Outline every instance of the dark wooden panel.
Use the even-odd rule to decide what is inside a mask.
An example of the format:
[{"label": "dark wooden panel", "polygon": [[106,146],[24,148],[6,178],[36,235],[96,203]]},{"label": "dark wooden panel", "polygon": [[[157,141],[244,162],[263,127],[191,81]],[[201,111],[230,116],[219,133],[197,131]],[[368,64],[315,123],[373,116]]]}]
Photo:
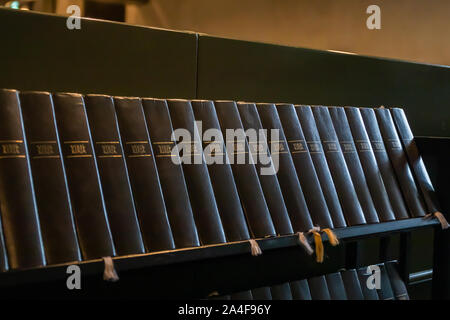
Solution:
[{"label": "dark wooden panel", "polygon": [[198,98],[221,99],[232,99],[265,102],[285,102],[307,104],[367,106],[403,106],[406,110],[415,135],[450,136],[450,68],[375,58],[313,50],[233,40],[200,35],[199,39]]},{"label": "dark wooden panel", "polygon": [[196,89],[196,62],[197,34],[174,32],[90,19],[81,19],[81,30],[69,30],[66,26],[66,17],[6,9],[0,9],[1,48],[0,53],[1,70],[0,75],[0,88],[10,88],[32,90],[63,91],[120,95],[163,97],[195,98]]}]

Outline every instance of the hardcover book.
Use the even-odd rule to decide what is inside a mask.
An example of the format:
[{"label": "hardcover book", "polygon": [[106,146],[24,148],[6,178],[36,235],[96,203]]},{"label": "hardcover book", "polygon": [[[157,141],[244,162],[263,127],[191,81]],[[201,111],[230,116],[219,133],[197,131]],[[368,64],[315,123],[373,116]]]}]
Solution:
[{"label": "hardcover book", "polygon": [[0,210],[6,248],[10,269],[16,269],[42,266],[46,264],[38,214],[34,197],[28,154],[20,109],[18,91],[12,90],[0,89],[0,96]]},{"label": "hardcover book", "polygon": [[76,232],[76,227],[69,198],[65,172],[62,161],[53,111],[51,94],[46,92],[21,92],[20,101],[29,153],[29,157],[38,212],[45,253],[48,264],[54,264],[82,260]]},{"label": "hardcover book", "polygon": [[117,121],[112,98],[108,96],[98,95],[89,95],[84,97],[86,110],[93,140],[100,177],[109,224],[117,253],[119,255],[123,255],[136,254],[145,252],[144,246],[134,204],[123,154],[123,150],[117,125]]},{"label": "hardcover book", "polygon": [[379,127],[383,137],[386,149],[399,182],[400,187],[410,212],[413,217],[423,217],[426,213],[426,209],[421,194],[418,189],[406,155],[394,124],[390,111],[384,108],[375,109],[375,112]]},{"label": "hardcover book", "polygon": [[354,107],[346,107],[344,110],[346,114],[361,164],[363,168],[366,178],[378,215],[380,221],[383,222],[395,220],[394,211],[391,202],[396,204],[396,209],[402,211],[406,210],[402,199],[396,199],[394,195],[400,196],[395,180],[388,176],[390,174],[389,163],[380,163],[384,165],[379,167],[378,160],[384,160],[379,154],[377,159],[371,144],[359,109]]},{"label": "hardcover book", "polygon": [[[169,100],[167,101],[174,132],[178,129],[186,130],[190,137],[182,136],[176,141],[180,151],[180,156],[188,158],[182,164],[187,186],[200,240],[202,244],[212,244],[223,243],[227,241],[225,235],[209,174],[202,150],[202,145],[191,104],[186,100]],[[195,160],[196,156],[199,159],[198,164]]]},{"label": "hardcover book", "polygon": [[53,94],[55,115],[67,178],[71,203],[77,230],[79,243],[82,255],[85,260],[115,255],[115,249],[104,204],[96,162],[94,157],[90,133],[86,116],[84,102],[81,95],[69,93]]},{"label": "hardcover book", "polygon": [[[277,176],[275,167],[268,147],[266,135],[262,132],[263,128],[255,105],[246,103],[238,103],[237,105],[243,126],[245,131],[254,130],[255,135],[253,139],[248,139],[249,150],[256,168],[261,186],[277,233],[281,235],[292,234],[294,229],[292,223],[295,223],[294,228],[298,231],[306,231],[312,228],[312,223],[309,217],[309,213],[305,203],[301,208],[293,208],[294,203],[290,203],[290,211],[288,212],[280,185]],[[268,174],[263,172],[264,168],[269,170]]]},{"label": "hardcover book", "polygon": [[424,198],[428,213],[433,213],[440,211],[439,204],[435,191],[423,161],[416,144],[414,137],[403,109],[397,108],[392,108],[391,111],[397,130],[397,131],[402,143],[404,151],[415,176],[416,180]]},{"label": "hardcover book", "polygon": [[[296,170],[296,174],[301,184],[302,188],[314,225],[318,225],[322,228],[332,228],[334,227],[330,212],[327,205],[326,199],[322,190],[318,175],[315,168],[312,158],[313,154],[310,154],[300,123],[293,105],[287,104],[278,104],[276,107],[279,118],[289,149]],[[333,219],[338,223],[335,227],[340,227],[345,226],[345,221],[340,214]],[[271,119],[276,119],[275,113]],[[341,209],[338,207],[340,213]]]},{"label": "hardcover book", "polygon": [[341,149],[343,155],[354,186],[367,223],[378,223],[379,219],[365,175],[359,158],[348,121],[345,112],[344,108],[331,107],[329,110],[337,136],[338,137]]},{"label": "hardcover book", "polygon": [[[196,120],[201,122],[205,137],[203,141],[204,156],[216,159],[207,165],[216,200],[226,237],[228,241],[235,241],[246,240],[250,238],[249,232],[245,215],[241,205],[241,201],[238,192],[234,179],[232,169],[228,162],[228,157],[225,144],[215,109],[212,101],[192,101],[192,106]],[[212,135],[208,137],[207,133],[209,129],[214,129],[219,136]]]},{"label": "hardcover book", "polygon": [[297,175],[296,170],[280,120],[278,113],[274,104],[257,104],[257,109],[263,128],[267,130],[267,136],[271,151],[271,154],[278,158],[279,167],[277,175],[284,197],[285,201],[291,220],[294,231],[306,231],[312,228],[314,220],[313,214],[306,201],[302,186]]},{"label": "hardcover book", "polygon": [[308,283],[312,299],[313,300],[331,300],[331,298],[325,276],[316,276],[318,277],[313,277],[308,279]]},{"label": "hardcover book", "polygon": [[370,145],[366,145],[365,141],[361,141],[360,146],[362,148],[369,148],[373,150],[381,174],[393,209],[394,213],[396,219],[405,219],[409,217],[408,209],[407,209],[406,204],[389,157],[386,151],[386,149],[377,121],[374,110],[369,108],[359,108],[370,142]]},{"label": "hardcover book", "polygon": [[311,108],[320,137],[329,168],[336,188],[345,217],[348,225],[356,225],[365,224],[366,220],[361,206],[342,151],[338,138],[334,129],[331,117],[327,107],[318,106]]},{"label": "hardcover book", "polygon": [[337,228],[348,226],[348,222],[344,216],[343,208],[333,179],[321,141],[320,135],[316,126],[314,116],[310,106],[296,106],[296,110],[305,138],[305,142],[314,164],[322,189],[324,195],[332,218],[334,227]]},{"label": "hardcover book", "polygon": [[194,247],[201,245],[199,238],[197,226],[199,222],[195,221],[185,180],[183,169],[181,164],[176,164],[171,157],[177,157],[178,153],[175,143],[172,139],[172,135],[173,129],[166,100],[148,99],[143,99],[142,102],[145,118],[153,150],[162,190],[175,243],[177,248]]},{"label": "hardcover book", "polygon": [[299,280],[290,282],[290,284],[293,300],[312,300],[310,290],[308,285],[308,281],[305,279],[301,280]]},{"label": "hardcover book", "polygon": [[[243,127],[236,104],[234,101],[216,101],[215,104],[216,111],[219,121],[227,146],[228,155],[230,159],[232,170],[244,211],[246,215],[249,227],[253,237],[258,238],[262,238],[268,236],[276,236],[276,231],[263,192],[255,166],[251,162],[249,152],[249,147],[245,136],[232,136],[232,138],[227,137],[227,130],[235,131],[240,129],[243,134]],[[239,156],[243,160],[241,164],[236,163]],[[232,145],[232,149],[229,151],[228,146]]]}]

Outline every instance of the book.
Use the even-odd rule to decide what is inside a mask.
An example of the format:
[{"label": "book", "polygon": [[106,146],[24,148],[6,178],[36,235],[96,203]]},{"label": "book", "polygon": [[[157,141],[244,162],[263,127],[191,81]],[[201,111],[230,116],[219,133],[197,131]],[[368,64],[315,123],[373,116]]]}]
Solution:
[{"label": "book", "polygon": [[343,280],[340,273],[338,272],[334,272],[336,273],[332,273],[325,275],[326,280],[331,300],[347,300],[347,295]]},{"label": "book", "polygon": [[330,107],[329,111],[341,148],[341,150],[348,168],[356,193],[367,223],[377,223],[380,221],[372,197],[356,148],[344,108],[338,107]]},{"label": "book", "polygon": [[404,110],[400,108],[392,108],[391,111],[397,130],[397,132],[402,143],[404,151],[405,152],[410,166],[415,176],[418,185],[420,189],[429,213],[434,213],[441,210],[439,204],[434,188],[423,161],[422,157],[421,157],[412,132],[405,114]]},{"label": "book", "polygon": [[150,99],[143,99],[142,103],[147,127],[154,154],[155,161],[166,206],[169,220],[176,248],[195,247],[200,245],[197,226],[192,209],[183,171],[181,164],[176,164],[171,157],[176,157],[178,153],[174,142],[171,138],[173,129],[166,100]]},{"label": "book", "polygon": [[136,210],[146,250],[151,251],[171,250],[175,248],[175,242],[159,179],[158,171],[156,165],[153,151],[146,124],[141,102],[138,98],[127,98],[115,97],[113,100],[117,118],[122,145],[124,146],[124,153]]},{"label": "book", "polygon": [[393,209],[394,214],[396,219],[405,219],[409,217],[408,209],[407,208],[393,168],[385,147],[381,133],[379,129],[374,110],[369,108],[360,108],[359,110],[371,145],[367,145],[367,141],[362,141],[358,142],[361,148],[369,148],[373,150],[385,187]]},{"label": "book", "polygon": [[313,215],[308,204],[301,184],[297,175],[296,170],[282,126],[276,108],[274,104],[257,104],[257,110],[263,127],[267,132],[268,145],[270,145],[271,154],[278,157],[278,168],[277,176],[291,220],[294,231],[306,231],[312,228],[314,220]]},{"label": "book", "polygon": [[312,300],[310,290],[308,285],[308,281],[305,279],[301,280],[299,280],[290,282],[290,284],[293,300]]},{"label": "book", "polygon": [[46,264],[38,214],[36,206],[30,172],[29,161],[23,126],[18,93],[16,90],[0,89],[0,96],[0,210],[6,250],[10,269],[15,269],[42,266]]},{"label": "book", "polygon": [[245,291],[239,292],[232,294],[231,295],[231,300],[253,300],[253,298],[251,290],[247,290]]},{"label": "book", "polygon": [[389,276],[386,270],[385,264],[383,263],[384,264],[379,264],[381,275],[381,288],[377,290],[380,300],[395,300],[395,298],[391,283],[389,277]]},{"label": "book", "polygon": [[122,146],[118,129],[116,115],[112,98],[104,95],[87,95],[84,98],[87,115],[92,137],[103,193],[109,224],[111,231],[117,254],[122,255],[137,254],[145,252],[144,244],[142,238],[140,228],[135,209],[134,202],[128,178],[128,174],[124,159]]},{"label": "book", "polygon": [[68,193],[68,189],[58,139],[53,111],[51,94],[46,92],[22,92],[19,96],[26,137],[34,189],[46,259],[48,264],[55,264],[82,260],[76,232],[76,228]]},{"label": "book", "polygon": [[347,295],[348,300],[364,300],[364,297],[359,278],[357,273],[355,269],[350,269],[341,272],[342,277]]},{"label": "book", "polygon": [[313,300],[331,300],[331,298],[325,276],[317,276],[308,279],[308,283],[312,299]]},{"label": "book", "polygon": [[[314,225],[318,225],[322,228],[333,228],[334,226],[321,185],[312,158],[313,155],[309,152],[303,132],[295,110],[293,105],[289,104],[277,104],[276,107],[280,122],[286,139],[288,143],[289,150],[296,170],[297,176],[300,182]],[[336,227],[340,227],[345,226],[345,221],[342,215],[338,215],[334,219],[337,223]],[[274,111],[272,119],[277,119]],[[341,212],[340,206],[336,208]]]},{"label": "book", "polygon": [[409,297],[406,286],[404,282],[400,276],[397,269],[397,264],[394,262],[386,262],[385,265],[386,272],[389,278],[392,289],[394,294],[395,300],[409,300]]},{"label": "book", "polygon": [[[215,101],[214,103],[220,126],[226,142],[228,155],[236,184],[252,237],[257,238],[262,238],[268,236],[275,236],[276,232],[263,192],[256,169],[249,156],[249,148],[243,131],[243,127],[236,104],[234,101]],[[243,160],[241,164],[237,164],[238,160]],[[227,130],[229,134],[227,137]]]},{"label": "book", "polygon": [[[309,219],[309,213],[306,204],[300,208],[296,207],[297,211],[292,208],[293,203],[289,203],[291,211],[288,211],[277,176],[275,166],[272,160],[271,154],[268,148],[267,136],[262,131],[263,129],[255,104],[245,103],[237,103],[237,105],[243,127],[246,133],[253,129],[253,135],[247,135],[247,140],[251,157],[252,157],[258,176],[277,234],[284,235],[293,233],[293,223],[296,231],[306,231],[312,228],[311,219],[307,220],[302,217],[304,212]],[[264,168],[269,170],[266,174]]]},{"label": "book", "polygon": [[409,165],[407,157],[399,137],[389,109],[381,108],[377,108],[375,112],[378,123],[386,148],[387,153],[391,161],[394,171],[396,175],[405,200],[412,217],[423,217],[426,213],[426,209],[420,192],[416,185],[413,174]]},{"label": "book", "polygon": [[[387,187],[395,193],[393,194],[398,194],[398,190],[395,183],[394,177],[389,177],[389,168],[388,163],[381,167],[379,167],[374,151],[371,146],[370,140],[365,128],[365,126],[359,109],[354,107],[345,107],[344,110],[346,114],[361,164],[363,168],[366,178],[378,215],[380,221],[385,222],[395,220],[395,217],[391,202],[397,202],[396,206],[398,210],[406,210],[402,201],[397,200],[393,197],[390,198]],[[387,184],[383,181],[386,180]]]},{"label": "book", "polygon": [[320,137],[325,156],[337,191],[347,224],[351,226],[365,224],[366,220],[361,206],[352,180],[339,143],[328,108],[321,106],[317,106],[311,108],[303,107],[312,110],[315,121]]},{"label": "book", "polygon": [[253,289],[250,291],[252,292],[252,296],[254,300],[273,300],[272,296],[271,289],[270,287],[263,287],[259,288]]},{"label": "book", "polygon": [[72,93],[59,93],[53,95],[55,117],[57,125],[59,141],[62,151],[71,203],[78,236],[79,245],[84,260],[93,259],[115,255],[115,249],[104,205],[97,167],[93,152],[90,132],[87,121],[83,99],[81,95]]},{"label": "book", "polygon": [[280,284],[271,286],[271,290],[272,300],[292,300],[291,288],[288,282]]},{"label": "book", "polygon": [[[232,169],[228,162],[228,157],[218,118],[212,101],[203,101],[192,101],[192,106],[196,120],[201,122],[204,133],[203,148],[206,157],[217,159],[217,161],[212,161],[207,165],[216,200],[226,237],[228,241],[238,241],[250,239],[250,235],[245,215],[241,205],[241,201],[238,192],[234,179]],[[210,129],[214,129],[213,134],[209,135]]]},{"label": "book", "polygon": [[[182,164],[187,186],[200,240],[202,244],[211,244],[224,243],[227,241],[219,213],[207,167],[202,150],[202,139],[199,134],[191,104],[188,100],[167,100],[168,107],[175,135],[179,128],[189,135],[180,135],[176,142],[181,156],[186,160]],[[195,161],[195,157],[198,157],[199,161]]]},{"label": "book", "polygon": [[296,106],[295,109],[303,131],[305,140],[305,147],[308,149],[315,167],[327,204],[333,222],[334,228],[346,227],[348,223],[345,218],[338,194],[332,177],[322,145],[319,133],[317,129],[311,107],[307,106]]},{"label": "book", "polygon": [[367,267],[362,267],[364,268],[359,268],[357,271],[358,277],[360,284],[361,289],[365,300],[379,300],[379,297],[376,288],[369,288],[368,284],[369,276],[371,276],[371,274],[367,273]]}]

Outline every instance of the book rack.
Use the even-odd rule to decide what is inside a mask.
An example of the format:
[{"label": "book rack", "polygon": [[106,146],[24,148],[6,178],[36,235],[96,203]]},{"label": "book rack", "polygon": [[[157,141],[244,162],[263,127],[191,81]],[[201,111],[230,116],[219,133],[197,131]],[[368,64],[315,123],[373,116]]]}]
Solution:
[{"label": "book rack", "polygon": [[[442,125],[442,119],[450,119],[445,101],[449,101],[450,68],[359,56],[226,39],[191,33],[176,32],[87,19],[82,19],[82,30],[67,31],[64,17],[0,9],[0,26],[15,31],[4,36],[4,46],[13,49],[0,52],[0,59],[6,62],[0,76],[0,87],[28,90],[64,91],[118,95],[199,99],[226,99],[262,102],[283,102],[331,105],[377,106],[381,104],[404,106],[415,132],[419,136],[416,140],[441,203],[443,213],[450,213],[450,170],[449,166],[450,138],[431,138],[450,136],[450,126]],[[82,290],[67,290],[67,264],[0,273],[0,297],[73,297],[204,298],[215,291],[223,294],[284,281],[299,279],[360,265],[361,241],[372,238],[380,239],[380,249],[370,253],[375,262],[386,261],[391,244],[389,237],[394,234],[400,235],[398,258],[403,279],[406,284],[411,276],[411,263],[420,257],[411,253],[415,247],[411,234],[416,231],[434,229],[434,239],[419,239],[428,251],[433,250],[433,298],[450,298],[450,237],[448,231],[441,231],[438,221],[418,218],[398,221],[336,229],[341,245],[332,248],[324,235],[326,259],[321,265],[303,251],[295,235],[257,240],[264,254],[257,257],[250,256],[250,243],[244,242],[113,258],[120,280],[114,284],[102,280],[104,265],[102,260],[75,262],[81,268]],[[64,60],[60,54],[61,50],[75,46],[91,50],[64,50]],[[28,48],[19,56],[14,48]],[[67,61],[71,61],[74,69],[67,70]],[[110,43],[123,43],[111,50]],[[112,68],[109,61],[116,61]]]}]

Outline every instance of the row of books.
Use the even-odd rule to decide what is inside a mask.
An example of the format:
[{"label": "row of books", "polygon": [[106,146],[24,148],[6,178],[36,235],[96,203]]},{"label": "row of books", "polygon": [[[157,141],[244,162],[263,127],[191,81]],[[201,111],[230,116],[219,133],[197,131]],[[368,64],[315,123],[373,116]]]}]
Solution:
[{"label": "row of books", "polygon": [[[424,216],[428,212],[437,212],[432,186],[414,143],[414,139],[402,109],[306,106],[242,103],[231,101],[198,101],[119,97],[67,93],[25,92],[3,89],[0,93],[0,203],[2,230],[0,245],[0,270],[26,268],[119,255],[129,255],[246,240],[308,231],[315,226],[323,228],[336,228]],[[268,129],[257,143],[244,136],[233,136],[229,142],[226,133],[233,128],[234,132],[251,129]],[[173,135],[175,129],[182,129],[191,135],[174,142]],[[263,169],[273,168],[275,156],[278,163],[276,174],[263,174]],[[179,162],[186,154],[201,161]],[[223,133],[220,137],[213,134],[208,138],[208,128]],[[265,155],[270,155],[268,164],[257,160]],[[210,163],[204,160],[209,157],[224,160]],[[244,157],[243,163],[229,160],[236,157]]]},{"label": "row of books", "polygon": [[[212,296],[208,299],[217,300],[409,300],[409,297],[406,286],[398,272],[396,262],[387,262],[378,266],[380,270],[369,269],[365,267],[357,269],[350,269],[302,280],[293,281],[275,285],[237,292],[228,295]],[[377,280],[377,274],[381,277]]]}]

